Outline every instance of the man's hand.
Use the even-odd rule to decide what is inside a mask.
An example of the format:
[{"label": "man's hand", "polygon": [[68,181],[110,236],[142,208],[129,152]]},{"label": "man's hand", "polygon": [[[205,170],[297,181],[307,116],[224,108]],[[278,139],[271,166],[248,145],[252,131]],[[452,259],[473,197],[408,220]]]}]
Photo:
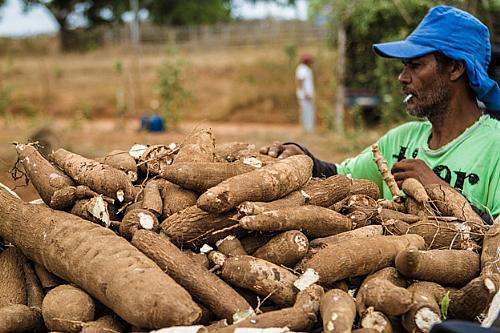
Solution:
[{"label": "man's hand", "polygon": [[304,154],[304,151],[297,146],[293,144],[283,144],[279,141],[275,141],[272,145],[261,147],[259,151],[262,154],[268,155],[272,157],[277,157],[275,158],[283,159],[293,155],[297,155]]},{"label": "man's hand", "polygon": [[444,184],[450,186],[434,173],[426,164],[423,160],[417,159],[405,159],[401,161],[394,164],[391,171],[399,187],[401,188],[403,181],[408,178],[414,178],[418,180],[422,185],[437,184]]}]

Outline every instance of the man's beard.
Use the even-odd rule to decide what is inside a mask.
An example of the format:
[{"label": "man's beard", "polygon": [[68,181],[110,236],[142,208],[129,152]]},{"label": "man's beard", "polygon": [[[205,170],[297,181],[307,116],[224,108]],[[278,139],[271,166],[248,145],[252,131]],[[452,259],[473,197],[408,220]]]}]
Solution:
[{"label": "man's beard", "polygon": [[422,91],[418,92],[411,102],[407,104],[407,112],[412,116],[420,118],[435,119],[443,117],[448,110],[449,102],[451,93],[448,85],[439,77],[433,80],[429,85],[427,91]]}]

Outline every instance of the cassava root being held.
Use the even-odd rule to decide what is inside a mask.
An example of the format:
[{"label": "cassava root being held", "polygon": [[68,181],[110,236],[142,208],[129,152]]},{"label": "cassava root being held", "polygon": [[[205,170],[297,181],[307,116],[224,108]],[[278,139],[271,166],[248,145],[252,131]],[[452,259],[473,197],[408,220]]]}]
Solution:
[{"label": "cassava root being held", "polygon": [[399,188],[392,174],[387,165],[387,162],[382,155],[379,148],[378,144],[373,144],[371,147],[375,163],[376,163],[384,181],[387,185],[392,195],[393,200],[397,202],[401,202],[401,198],[399,192]]}]

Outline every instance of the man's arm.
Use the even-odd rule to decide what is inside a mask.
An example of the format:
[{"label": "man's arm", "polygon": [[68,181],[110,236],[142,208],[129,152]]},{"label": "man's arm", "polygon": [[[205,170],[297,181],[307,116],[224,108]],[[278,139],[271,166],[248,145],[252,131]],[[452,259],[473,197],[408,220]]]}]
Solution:
[{"label": "man's arm", "polygon": [[337,167],[335,163],[331,163],[326,161],[323,161],[317,158],[305,147],[299,144],[292,142],[287,142],[283,145],[294,145],[298,147],[302,150],[304,154],[308,156],[312,159],[314,163],[313,165],[313,169],[312,173],[313,177],[323,178],[327,178],[337,174]]},{"label": "man's arm", "polygon": [[304,79],[300,78],[296,78],[295,82],[296,84],[296,90],[302,90],[303,88],[304,83]]},{"label": "man's arm", "polygon": [[[391,171],[399,187],[401,188],[403,181],[408,178],[415,178],[424,186],[432,184],[440,184],[451,187],[450,185],[439,177],[429,168],[425,162],[419,159],[405,159],[394,164]],[[491,225],[493,222],[493,217],[488,213],[481,210],[475,206],[469,201],[473,209],[481,218],[485,224]]]},{"label": "man's arm", "polygon": [[399,162],[395,163],[392,168],[391,171],[397,183],[400,188],[404,180],[408,178],[414,178],[418,180],[422,185],[436,184],[440,184],[449,186],[450,185],[436,175],[427,165],[423,160],[417,159],[404,159]]},{"label": "man's arm", "polygon": [[329,162],[323,161],[315,157],[308,149],[301,145],[293,142],[289,142],[283,143],[277,141],[272,144],[268,146],[265,146],[260,149],[260,153],[264,154],[281,159],[286,158],[293,155],[304,154],[310,157],[314,161],[312,173],[313,177],[317,177],[326,178],[337,174],[337,168],[335,164]]}]

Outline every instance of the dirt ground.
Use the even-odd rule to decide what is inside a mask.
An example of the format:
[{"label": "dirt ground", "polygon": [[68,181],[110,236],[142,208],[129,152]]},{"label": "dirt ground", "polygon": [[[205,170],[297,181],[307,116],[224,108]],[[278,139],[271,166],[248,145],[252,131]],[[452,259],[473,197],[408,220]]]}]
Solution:
[{"label": "dirt ground", "polygon": [[49,129],[45,134],[52,143],[52,149],[61,147],[89,158],[103,156],[115,149],[128,150],[134,143],[149,144],[167,144],[173,142],[180,143],[193,131],[203,128],[211,128],[217,144],[227,142],[238,141],[253,144],[258,147],[277,141],[291,141],[303,144],[309,148],[315,155],[324,160],[333,161],[340,161],[355,154],[376,140],[379,134],[376,130],[349,132],[346,137],[341,137],[331,132],[321,129],[315,134],[303,134],[299,125],[290,125],[251,123],[182,122],[177,129],[161,133],[150,133],[138,130],[140,126],[139,120],[130,120],[121,126],[111,119],[105,119],[77,122],[73,120],[57,119],[46,123],[43,119],[31,120],[16,119],[8,122],[4,119],[0,126],[0,181],[14,190],[25,200],[32,200],[39,197],[31,185],[25,186],[24,179],[13,181],[10,171],[16,163],[16,155],[13,142],[27,142],[32,135],[41,129]]}]

